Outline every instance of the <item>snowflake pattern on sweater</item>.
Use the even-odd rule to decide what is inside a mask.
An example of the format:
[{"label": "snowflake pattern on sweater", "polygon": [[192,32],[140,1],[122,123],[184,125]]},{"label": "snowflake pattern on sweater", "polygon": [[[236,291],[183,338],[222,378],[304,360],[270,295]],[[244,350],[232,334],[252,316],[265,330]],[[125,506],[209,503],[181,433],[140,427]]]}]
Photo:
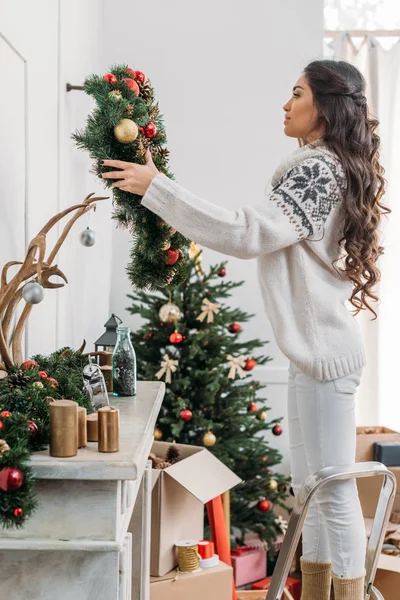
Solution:
[{"label": "snowflake pattern on sweater", "polygon": [[301,241],[322,233],[325,223],[333,209],[342,198],[346,187],[346,181],[343,169],[339,161],[327,154],[306,159],[288,170],[277,185],[272,188],[270,200],[276,202],[286,215],[298,233],[298,240]]}]

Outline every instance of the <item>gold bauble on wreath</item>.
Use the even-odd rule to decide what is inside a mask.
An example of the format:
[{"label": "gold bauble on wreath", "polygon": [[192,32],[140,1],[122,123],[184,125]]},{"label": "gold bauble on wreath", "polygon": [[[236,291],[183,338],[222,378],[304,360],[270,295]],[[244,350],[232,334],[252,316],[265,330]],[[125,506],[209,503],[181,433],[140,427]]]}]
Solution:
[{"label": "gold bauble on wreath", "polygon": [[153,433],[154,439],[154,440],[159,441],[162,439],[163,435],[162,431],[157,427],[154,430],[154,435]]},{"label": "gold bauble on wreath", "polygon": [[135,122],[130,119],[124,119],[126,118],[120,120],[118,124],[114,128],[114,134],[117,140],[121,143],[127,144],[133,142],[137,138],[138,134],[138,128]]},{"label": "gold bauble on wreath", "polygon": [[217,439],[215,435],[210,431],[209,431],[203,436],[203,440],[202,440],[204,445],[209,447],[213,446],[216,442]]}]

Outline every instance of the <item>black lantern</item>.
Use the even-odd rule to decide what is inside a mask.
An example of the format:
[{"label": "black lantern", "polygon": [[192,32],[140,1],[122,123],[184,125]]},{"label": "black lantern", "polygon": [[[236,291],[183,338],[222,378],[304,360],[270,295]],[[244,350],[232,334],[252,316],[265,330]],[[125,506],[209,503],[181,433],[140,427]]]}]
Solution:
[{"label": "black lantern", "polygon": [[104,326],[107,329],[95,343],[95,351],[103,350],[104,351],[113,352],[117,339],[117,327],[123,321],[113,313],[110,318]]}]

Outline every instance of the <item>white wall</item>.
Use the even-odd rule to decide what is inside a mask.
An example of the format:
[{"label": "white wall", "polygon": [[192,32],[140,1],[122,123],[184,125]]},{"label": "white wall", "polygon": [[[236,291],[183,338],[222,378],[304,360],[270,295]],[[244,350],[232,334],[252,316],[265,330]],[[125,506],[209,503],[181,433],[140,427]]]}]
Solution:
[{"label": "white wall", "polygon": [[[283,105],[291,95],[291,89],[307,62],[322,56],[323,4],[316,0],[308,0],[307,4],[291,0],[280,4],[257,0],[246,3],[240,0],[204,0],[200,4],[183,0],[149,0],[142,2],[115,0],[111,5],[104,0],[104,46],[105,66],[117,62],[126,62],[147,74],[152,81],[165,119],[171,155],[171,167],[180,183],[200,195],[225,207],[237,208],[260,199],[264,193],[265,186],[278,162],[296,147],[297,141],[283,135]],[[285,415],[286,401],[287,361],[277,348],[270,325],[265,315],[257,282],[255,261],[242,261],[231,258],[228,265],[228,277],[235,280],[245,279],[246,283],[235,294],[231,303],[257,315],[246,327],[246,336],[272,340],[264,350],[274,358],[270,365],[255,372],[255,376],[269,384],[265,392],[272,407],[270,417]],[[113,239],[113,270],[110,308],[135,328],[138,323],[125,310],[129,285],[124,269],[127,261],[129,236],[118,230]],[[284,452],[283,470],[288,470],[287,426],[285,421],[283,435],[270,441]],[[224,256],[205,249],[203,261],[205,265],[222,260]],[[123,19],[113,19],[114,14],[124,15]]]}]

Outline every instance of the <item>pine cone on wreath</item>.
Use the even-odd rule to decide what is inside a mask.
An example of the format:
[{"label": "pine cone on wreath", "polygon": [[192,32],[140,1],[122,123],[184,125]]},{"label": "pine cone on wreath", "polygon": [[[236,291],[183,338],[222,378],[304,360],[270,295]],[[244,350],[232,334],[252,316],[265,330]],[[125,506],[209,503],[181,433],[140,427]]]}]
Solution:
[{"label": "pine cone on wreath", "polygon": [[133,113],[133,106],[132,104],[128,104],[125,109],[124,112],[125,115],[131,117]]},{"label": "pine cone on wreath", "polygon": [[0,457],[4,454],[10,450],[10,448],[6,441],[4,439],[0,439]]},{"label": "pine cone on wreath", "polygon": [[153,101],[154,99],[154,91],[151,85],[147,82],[146,82],[140,86],[140,97],[145,101],[143,102],[149,103]]},{"label": "pine cone on wreath", "polygon": [[158,104],[154,105],[149,108],[149,117],[151,121],[155,121],[159,118],[160,114],[160,110]]},{"label": "pine cone on wreath", "polygon": [[161,159],[164,160],[168,160],[170,152],[169,151],[167,148],[164,148],[158,147],[156,151],[157,156]]},{"label": "pine cone on wreath", "polygon": [[24,387],[29,383],[30,379],[29,375],[26,374],[25,371],[19,370],[8,374],[8,383],[10,388],[20,387]]}]

